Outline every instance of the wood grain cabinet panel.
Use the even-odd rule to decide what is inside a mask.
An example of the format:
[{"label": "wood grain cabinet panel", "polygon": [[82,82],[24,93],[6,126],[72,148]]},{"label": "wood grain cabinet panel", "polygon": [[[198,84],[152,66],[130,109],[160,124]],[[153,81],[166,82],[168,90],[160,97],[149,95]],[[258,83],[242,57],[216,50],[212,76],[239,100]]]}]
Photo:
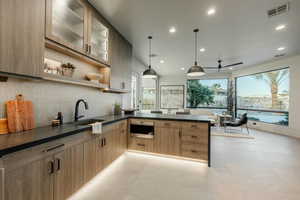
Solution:
[{"label": "wood grain cabinet panel", "polygon": [[171,128],[155,127],[154,147],[154,149],[155,153],[171,155],[180,155],[180,129],[178,128]]},{"label": "wood grain cabinet panel", "polygon": [[131,150],[141,151],[148,152],[154,152],[153,141],[152,139],[138,138],[134,137],[130,137],[129,140],[128,148]]},{"label": "wood grain cabinet panel", "polygon": [[43,68],[44,48],[45,11],[45,1],[41,0],[0,0],[0,72],[5,72],[36,77],[40,76]]},{"label": "wood grain cabinet panel", "polygon": [[97,140],[94,138],[88,141],[89,142],[84,143],[84,178],[85,182],[87,182],[93,178],[96,174],[99,167],[99,165],[97,168],[97,159],[96,159],[99,155]]},{"label": "wood grain cabinet panel", "polygon": [[52,156],[50,156],[30,163],[16,169],[9,171],[5,173],[5,200],[42,200],[40,199],[47,200],[53,200],[53,182],[54,178],[53,174],[49,171],[52,160]]},{"label": "wood grain cabinet panel", "polygon": [[80,144],[73,147],[71,147],[62,152],[55,155],[54,158],[54,162],[56,171],[54,181],[54,200],[65,200],[79,189],[84,183],[84,144]]}]

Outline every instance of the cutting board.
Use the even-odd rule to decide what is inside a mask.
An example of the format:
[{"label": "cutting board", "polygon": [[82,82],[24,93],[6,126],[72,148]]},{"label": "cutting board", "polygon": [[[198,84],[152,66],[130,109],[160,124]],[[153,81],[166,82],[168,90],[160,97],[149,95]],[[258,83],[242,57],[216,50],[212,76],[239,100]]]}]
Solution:
[{"label": "cutting board", "polygon": [[30,101],[25,101],[23,95],[17,95],[16,99],[6,102],[7,117],[8,123],[8,129],[10,133],[12,133],[24,131],[33,129],[35,126],[34,114],[33,103]]},{"label": "cutting board", "polygon": [[8,130],[7,119],[0,119],[0,134],[7,134],[8,132]]}]

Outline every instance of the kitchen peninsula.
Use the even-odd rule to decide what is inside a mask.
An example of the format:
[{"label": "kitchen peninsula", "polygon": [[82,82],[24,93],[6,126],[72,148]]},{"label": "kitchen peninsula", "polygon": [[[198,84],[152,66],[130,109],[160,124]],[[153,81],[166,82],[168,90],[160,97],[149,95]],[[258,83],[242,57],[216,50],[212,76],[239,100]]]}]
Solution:
[{"label": "kitchen peninsula", "polygon": [[[54,128],[49,126],[39,128],[29,131],[19,133],[0,136],[0,153],[1,181],[0,186],[2,198],[8,200],[19,199],[25,196],[30,197],[27,199],[54,199],[63,199],[67,198],[128,150],[133,151],[149,153],[159,156],[169,156],[181,159],[189,159],[197,161],[206,162],[210,167],[210,120],[202,116],[180,116],[149,114],[137,114],[135,115],[126,115],[106,116],[93,118],[94,121],[102,121],[103,127],[102,134],[97,135],[92,134],[91,127],[84,123],[92,120],[82,120],[81,123],[69,123],[62,126]],[[146,134],[148,129],[138,128],[147,125],[153,126],[153,132]],[[60,187],[63,185],[68,187]],[[139,130],[138,133],[134,130]]]}]

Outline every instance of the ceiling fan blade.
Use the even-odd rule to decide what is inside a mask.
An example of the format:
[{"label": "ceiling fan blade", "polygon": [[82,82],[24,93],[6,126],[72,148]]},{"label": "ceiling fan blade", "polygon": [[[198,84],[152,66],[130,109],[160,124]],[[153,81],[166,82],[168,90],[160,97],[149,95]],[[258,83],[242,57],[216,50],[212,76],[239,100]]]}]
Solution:
[{"label": "ceiling fan blade", "polygon": [[209,70],[210,69],[215,70],[213,69],[218,69],[218,67],[203,67],[203,69],[208,69]]},{"label": "ceiling fan blade", "polygon": [[231,67],[244,64],[243,62],[239,62],[239,63],[232,64],[224,66],[223,65],[224,69],[226,67]]}]

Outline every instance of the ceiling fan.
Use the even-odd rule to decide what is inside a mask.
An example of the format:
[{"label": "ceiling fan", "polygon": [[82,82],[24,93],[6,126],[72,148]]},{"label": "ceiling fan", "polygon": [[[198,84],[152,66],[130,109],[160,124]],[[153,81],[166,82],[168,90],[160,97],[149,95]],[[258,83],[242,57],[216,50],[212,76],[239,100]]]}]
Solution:
[{"label": "ceiling fan", "polygon": [[241,65],[245,63],[241,62],[236,63],[223,66],[222,63],[223,62],[220,58],[218,61],[218,67],[205,67],[205,69],[217,69],[219,71],[222,69],[231,67]]}]

